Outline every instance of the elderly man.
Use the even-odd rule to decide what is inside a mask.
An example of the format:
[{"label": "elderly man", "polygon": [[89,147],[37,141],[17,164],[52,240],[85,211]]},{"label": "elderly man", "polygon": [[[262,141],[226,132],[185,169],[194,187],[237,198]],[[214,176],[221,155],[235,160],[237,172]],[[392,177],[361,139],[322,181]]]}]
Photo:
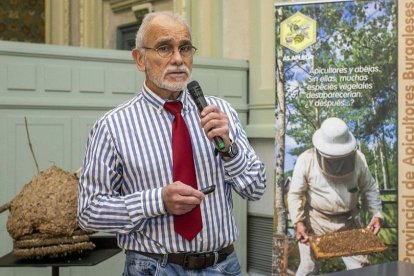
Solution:
[{"label": "elderly man", "polygon": [[[381,203],[377,186],[369,171],[364,155],[356,147],[356,140],[344,122],[337,118],[328,118],[322,123],[321,128],[314,133],[312,140],[314,147],[304,152],[298,157],[294,170],[288,195],[289,209],[292,221],[295,227],[296,238],[299,242],[300,257],[301,261],[297,272],[297,276],[317,274],[317,267],[308,243],[308,235],[313,234],[319,235],[336,231],[362,227],[358,205],[360,196],[365,196],[372,219],[367,227],[375,234],[379,232],[383,217]],[[347,269],[358,268],[368,263],[366,256],[342,257]]]},{"label": "elderly man", "polygon": [[[191,73],[195,48],[192,44],[189,28],[186,22],[178,16],[168,12],[159,12],[146,15],[136,36],[136,47],[132,52],[138,70],[145,73],[146,79],[141,92],[136,97],[108,112],[96,122],[89,137],[79,187],[78,221],[83,229],[116,233],[119,246],[126,250],[125,275],[240,275],[241,271],[233,245],[238,235],[232,211],[232,188],[245,199],[258,200],[265,191],[265,167],[251,147],[235,110],[225,101],[216,97],[205,97],[208,104],[200,114],[186,87]],[[216,147],[213,137],[222,137],[224,148]],[[206,196],[200,189],[215,187],[215,191]]]}]

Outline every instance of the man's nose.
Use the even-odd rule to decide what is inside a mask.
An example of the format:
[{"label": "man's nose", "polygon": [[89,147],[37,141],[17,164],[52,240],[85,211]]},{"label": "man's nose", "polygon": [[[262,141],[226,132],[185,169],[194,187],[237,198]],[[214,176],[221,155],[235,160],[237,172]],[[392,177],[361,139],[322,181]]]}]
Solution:
[{"label": "man's nose", "polygon": [[179,48],[175,48],[171,57],[171,60],[173,64],[176,64],[181,65],[183,62],[183,58],[180,52],[180,49]]}]

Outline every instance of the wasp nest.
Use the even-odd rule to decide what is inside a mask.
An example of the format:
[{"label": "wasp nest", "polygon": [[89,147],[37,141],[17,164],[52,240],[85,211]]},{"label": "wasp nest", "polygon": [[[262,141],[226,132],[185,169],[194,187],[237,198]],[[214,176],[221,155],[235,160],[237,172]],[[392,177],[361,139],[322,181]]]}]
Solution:
[{"label": "wasp nest", "polygon": [[9,233],[14,240],[14,247],[13,254],[24,257],[58,256],[80,251],[93,249],[95,245],[89,241],[89,237],[88,233],[79,229],[76,218],[77,206],[77,187],[78,179],[74,175],[55,166],[51,166],[48,170],[41,172],[32,179],[10,203],[9,208],[9,214],[7,222],[7,229]]}]

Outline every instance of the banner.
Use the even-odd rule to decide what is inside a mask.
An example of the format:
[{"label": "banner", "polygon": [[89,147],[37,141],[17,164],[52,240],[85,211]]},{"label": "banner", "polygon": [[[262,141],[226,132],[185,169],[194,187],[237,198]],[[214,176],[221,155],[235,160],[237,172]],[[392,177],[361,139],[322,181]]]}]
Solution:
[{"label": "banner", "polygon": [[398,198],[399,206],[399,259],[407,262],[414,263],[414,0],[407,0],[399,2],[398,23],[398,45],[399,59],[398,66],[399,114],[398,118],[399,124],[398,138],[399,144],[399,165],[398,169],[399,175],[399,194]]},{"label": "banner", "polygon": [[[283,201],[285,210],[275,207],[275,236],[286,235],[286,244],[274,242],[274,274],[280,273],[282,268],[288,275],[297,272],[301,260],[299,254],[297,238],[292,220],[313,220],[314,227],[321,217],[336,226],[338,215],[347,216],[362,223],[361,229],[370,224],[375,206],[381,205],[384,218],[378,238],[388,247],[384,252],[368,254],[368,260],[371,265],[398,259],[398,188],[398,141],[397,137],[398,91],[398,46],[397,23],[398,9],[396,0],[367,0],[363,1],[317,1],[299,4],[276,4],[275,10],[276,22],[276,109],[277,115],[276,132],[276,183],[284,196],[274,200]],[[344,121],[352,136],[342,136],[337,139],[355,137],[357,150],[352,152],[352,170],[363,170],[371,175],[379,192],[377,205],[370,178],[351,180],[328,181],[330,186],[318,192],[315,183],[321,185],[311,168],[309,158],[302,157],[300,166],[303,171],[303,182],[300,187],[303,198],[297,202],[298,197],[288,196],[292,184],[299,190],[297,180],[292,179],[299,156],[315,148],[314,134],[327,118],[337,118]],[[316,262],[320,274],[343,270],[353,265],[337,257],[324,259]],[[414,214],[414,199],[406,197],[406,214]],[[407,188],[414,188],[414,172],[407,174]],[[407,60],[405,76],[410,79],[413,73],[410,59]],[[406,84],[407,97],[414,101],[413,86]],[[340,155],[340,149],[329,148],[329,141],[324,141],[327,151]],[[281,219],[289,207],[295,211],[287,214],[285,230]],[[320,168],[322,163],[321,151],[314,151]],[[409,38],[412,33],[406,31],[406,47],[413,47]],[[345,222],[346,226],[336,229],[341,230],[357,228],[358,223],[351,227]],[[344,206],[356,206],[353,210],[345,211]],[[414,139],[412,149],[406,151],[414,157]],[[342,185],[356,185],[345,190]],[[366,168],[360,169],[358,164],[366,164]],[[408,2],[405,9],[413,10]],[[325,197],[327,202],[316,203]],[[408,18],[405,24],[412,26]],[[332,197],[327,196],[329,191],[333,193]],[[411,247],[414,254],[414,239]],[[411,113],[414,119],[414,105]],[[363,244],[364,240],[353,242]],[[325,211],[328,204],[332,208]],[[319,210],[317,206],[326,206]],[[404,229],[409,230],[410,224]],[[306,207],[292,207],[302,205]]]}]

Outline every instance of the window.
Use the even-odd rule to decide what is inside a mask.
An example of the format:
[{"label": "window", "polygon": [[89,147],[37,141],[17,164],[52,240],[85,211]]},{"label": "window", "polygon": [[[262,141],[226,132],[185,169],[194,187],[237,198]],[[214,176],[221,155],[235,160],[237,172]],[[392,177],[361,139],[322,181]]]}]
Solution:
[{"label": "window", "polygon": [[135,38],[136,32],[137,32],[140,25],[138,23],[134,22],[135,23],[119,26],[117,32],[117,49],[122,50],[130,50],[134,48],[135,46]]}]

